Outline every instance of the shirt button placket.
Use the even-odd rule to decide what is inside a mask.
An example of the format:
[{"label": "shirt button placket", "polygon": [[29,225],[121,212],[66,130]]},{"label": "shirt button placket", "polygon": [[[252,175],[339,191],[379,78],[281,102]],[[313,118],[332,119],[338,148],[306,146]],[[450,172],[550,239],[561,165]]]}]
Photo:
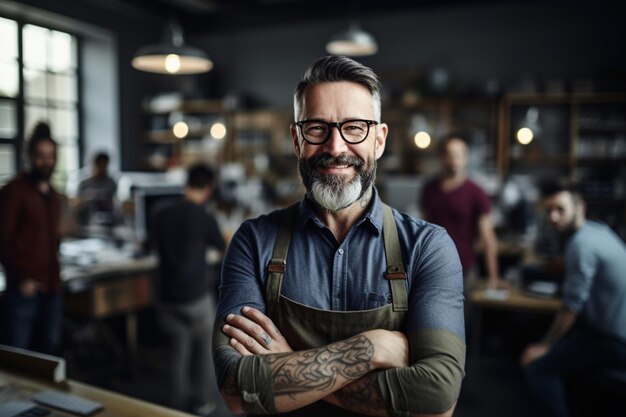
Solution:
[{"label": "shirt button placket", "polygon": [[332,301],[333,305],[333,309],[338,310],[343,309],[344,300],[343,299],[344,275],[343,277],[344,264],[345,260],[343,256],[345,252],[343,248],[339,248],[336,253],[335,262],[337,275],[336,284],[334,290],[335,293]]}]

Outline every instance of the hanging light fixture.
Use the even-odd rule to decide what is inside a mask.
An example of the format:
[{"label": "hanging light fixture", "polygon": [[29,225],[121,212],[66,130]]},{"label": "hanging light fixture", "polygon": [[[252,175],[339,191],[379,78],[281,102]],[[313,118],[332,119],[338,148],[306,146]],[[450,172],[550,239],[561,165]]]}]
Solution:
[{"label": "hanging light fixture", "polygon": [[366,56],[375,54],[378,50],[377,43],[372,35],[362,30],[358,22],[358,3],[353,0],[352,5],[353,21],[348,30],[334,35],[326,45],[327,52],[334,55],[359,56]]},{"label": "hanging light fixture", "polygon": [[213,63],[207,54],[203,51],[197,48],[185,45],[183,37],[182,29],[176,21],[171,21],[166,28],[163,43],[149,45],[139,49],[132,60],[132,65],[135,69],[148,72],[177,75],[180,74],[196,74],[210,71],[213,67]]},{"label": "hanging light fixture", "polygon": [[327,52],[334,55],[359,56],[366,56],[375,54],[379,50],[376,42],[372,35],[360,29],[358,25],[353,23],[347,31],[339,33],[333,36],[327,44],[326,47]]}]

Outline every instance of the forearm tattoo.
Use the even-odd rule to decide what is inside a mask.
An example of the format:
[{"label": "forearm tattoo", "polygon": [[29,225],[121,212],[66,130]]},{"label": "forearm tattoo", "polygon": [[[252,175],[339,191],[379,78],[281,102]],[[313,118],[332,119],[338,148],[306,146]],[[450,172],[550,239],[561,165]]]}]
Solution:
[{"label": "forearm tattoo", "polygon": [[263,357],[271,367],[274,384],[274,396],[287,395],[293,398],[296,394],[313,390],[324,391],[331,391],[340,376],[349,380],[357,380],[371,371],[370,361],[374,353],[374,346],[366,337],[359,335],[346,340],[333,343],[323,348],[299,352],[294,359],[293,353],[274,355],[267,355]]},{"label": "forearm tattoo", "polygon": [[377,411],[386,409],[386,404],[380,393],[377,381],[377,372],[372,372],[367,375],[358,381],[342,388],[334,393],[335,396],[342,406],[349,410],[367,414]]}]

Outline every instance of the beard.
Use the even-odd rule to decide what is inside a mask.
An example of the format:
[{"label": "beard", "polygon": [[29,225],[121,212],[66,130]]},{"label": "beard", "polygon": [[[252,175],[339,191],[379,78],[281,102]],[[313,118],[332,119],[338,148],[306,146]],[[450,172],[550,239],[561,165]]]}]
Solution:
[{"label": "beard", "polygon": [[54,168],[42,167],[37,167],[33,166],[31,170],[31,175],[34,180],[38,182],[42,181],[45,182],[49,181],[53,173]]},{"label": "beard", "polygon": [[[336,213],[350,206],[370,190],[376,176],[377,160],[371,157],[364,161],[355,156],[343,153],[334,158],[328,154],[322,154],[308,158],[298,157],[298,167],[301,178],[309,197],[322,208],[330,212]],[[335,165],[351,165],[355,171],[354,177],[350,179],[347,175],[337,174],[327,174],[318,172],[316,167],[328,167]]]},{"label": "beard", "polygon": [[579,217],[576,213],[569,222],[565,224],[562,228],[558,229],[558,232],[564,240],[568,240],[577,230],[577,226]]}]

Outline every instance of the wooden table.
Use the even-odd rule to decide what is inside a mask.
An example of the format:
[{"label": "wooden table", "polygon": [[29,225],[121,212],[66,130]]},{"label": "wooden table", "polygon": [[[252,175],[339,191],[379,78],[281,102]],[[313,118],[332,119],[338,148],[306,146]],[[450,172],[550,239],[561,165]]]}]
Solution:
[{"label": "wooden table", "polygon": [[502,298],[490,296],[490,292],[483,286],[470,291],[466,301],[469,305],[471,313],[471,329],[470,327],[472,346],[468,348],[469,354],[468,362],[470,362],[473,369],[477,369],[478,365],[481,348],[482,324],[483,319],[482,314],[485,309],[535,313],[544,314],[554,314],[559,308],[562,301],[558,298],[546,298],[531,295],[520,289],[514,288],[508,291],[508,295]]},{"label": "wooden table", "polygon": [[483,287],[471,291],[467,300],[472,308],[479,309],[493,309],[508,310],[530,312],[541,312],[552,313],[558,310],[561,303],[559,298],[545,298],[531,295],[519,289],[515,288],[511,289],[507,297],[503,299],[496,298],[488,296],[487,289]]},{"label": "wooden table", "polygon": [[[15,393],[15,399],[27,400],[36,393],[45,389],[54,389],[58,391],[75,395],[104,404],[103,409],[95,413],[94,416],[101,417],[193,417],[189,414],[168,408],[86,384],[71,380],[67,380],[57,384],[0,370],[0,390],[10,390]],[[71,417],[77,416],[56,411],[59,415]]]}]

